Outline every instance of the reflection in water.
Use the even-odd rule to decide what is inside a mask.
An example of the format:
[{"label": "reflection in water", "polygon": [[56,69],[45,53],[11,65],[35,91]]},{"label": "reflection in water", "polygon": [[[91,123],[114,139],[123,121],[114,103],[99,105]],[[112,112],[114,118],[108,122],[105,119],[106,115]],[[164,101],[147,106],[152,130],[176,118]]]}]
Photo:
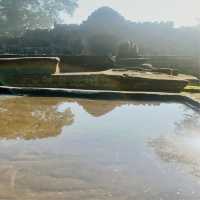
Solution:
[{"label": "reflection in water", "polygon": [[50,99],[48,100],[40,98],[33,98],[25,97],[23,98],[11,98],[1,101],[0,102],[0,127],[1,125],[0,134],[0,138],[13,139],[19,138],[28,139],[32,139],[43,138],[59,135],[63,126],[73,124],[73,114],[69,108],[62,112],[57,112],[56,107],[59,101],[55,99]]},{"label": "reflection in water", "polygon": [[111,101],[101,100],[97,101],[93,100],[88,100],[82,101],[84,100],[78,100],[77,103],[83,107],[85,111],[89,113],[90,114],[95,117],[99,117],[104,115],[110,112],[116,108],[121,106],[125,104],[128,105],[147,105],[159,106],[160,104],[160,102],[151,102],[135,101],[130,102],[118,101]]},{"label": "reflection in water", "polygon": [[[102,101],[86,100],[76,99],[78,100],[69,99],[49,98],[34,98],[26,97],[22,98],[16,97],[18,98],[7,98],[4,100],[0,101],[0,123],[1,127],[0,134],[0,138],[11,139],[22,138],[27,140],[34,139],[45,138],[59,135],[63,127],[67,125],[71,125],[74,121],[74,117],[72,112],[67,103],[71,103],[75,102],[82,106],[87,112],[93,116],[98,117],[106,114],[110,112],[117,107],[119,107],[125,104],[134,105],[159,105],[159,103],[153,102],[149,103],[145,102],[133,102],[129,103],[117,101]],[[57,109],[59,107],[64,107],[61,110]]]},{"label": "reflection in water", "polygon": [[171,134],[169,135],[167,134],[152,140],[148,143],[153,147],[154,150],[161,159],[166,162],[174,162],[184,164],[186,169],[191,173],[196,176],[200,176],[200,117],[199,113],[192,112],[192,113],[185,114],[185,116],[183,120],[179,122],[175,123],[175,134]]},{"label": "reflection in water", "polygon": [[104,115],[110,112],[117,107],[118,107],[124,104],[123,102],[113,101],[115,102],[101,101],[95,101],[93,100],[81,101],[79,99],[78,104],[81,105],[84,109],[85,111],[95,117],[99,117]]},{"label": "reflection in water", "polygon": [[[0,199],[31,200],[83,200],[100,199],[113,200],[136,199],[140,200],[171,199],[200,199],[199,178],[181,170],[184,164],[182,155],[187,155],[187,163],[191,163],[196,159],[189,159],[197,155],[190,149],[199,147],[194,145],[198,135],[199,123],[193,124],[193,118],[199,119],[198,114],[182,105],[174,103],[169,104],[157,102],[111,101],[101,101],[61,98],[50,98],[14,97],[0,100]],[[176,160],[173,166],[159,158],[169,161]],[[182,145],[186,140],[188,149],[183,150]],[[181,156],[177,160],[177,155]]]}]

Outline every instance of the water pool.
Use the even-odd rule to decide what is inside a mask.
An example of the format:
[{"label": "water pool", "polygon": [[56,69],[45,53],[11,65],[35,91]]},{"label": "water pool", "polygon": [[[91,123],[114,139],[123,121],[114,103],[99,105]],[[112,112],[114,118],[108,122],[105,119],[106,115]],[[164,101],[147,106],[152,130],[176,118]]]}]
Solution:
[{"label": "water pool", "polygon": [[37,97],[11,97],[1,96],[0,101],[0,199],[39,200],[67,200],[97,200],[131,200],[135,199],[139,200],[192,199],[200,199],[200,114],[184,105],[177,103],[166,103],[149,101],[115,101]]}]

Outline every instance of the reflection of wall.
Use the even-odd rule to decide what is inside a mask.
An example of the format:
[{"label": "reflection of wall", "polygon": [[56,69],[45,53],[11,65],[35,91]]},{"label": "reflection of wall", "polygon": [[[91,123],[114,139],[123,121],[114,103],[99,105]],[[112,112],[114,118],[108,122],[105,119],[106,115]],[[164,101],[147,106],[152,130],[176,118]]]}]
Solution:
[{"label": "reflection of wall", "polygon": [[34,98],[25,97],[21,98],[13,98],[0,101],[0,138],[15,139],[19,137],[25,139],[29,140],[30,139],[43,138],[55,136],[61,133],[62,127],[66,125],[71,125],[73,122],[73,115],[70,109],[66,109],[63,113],[57,111],[56,105],[60,103],[60,100],[52,98]]}]

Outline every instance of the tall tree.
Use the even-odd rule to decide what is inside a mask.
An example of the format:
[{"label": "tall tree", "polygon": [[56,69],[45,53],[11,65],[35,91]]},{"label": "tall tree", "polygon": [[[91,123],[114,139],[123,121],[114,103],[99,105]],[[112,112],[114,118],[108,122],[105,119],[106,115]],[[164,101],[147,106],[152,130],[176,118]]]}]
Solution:
[{"label": "tall tree", "polygon": [[126,41],[128,42],[124,42],[119,45],[118,56],[121,58],[133,58],[138,57],[139,51],[139,50],[136,44],[132,41]]},{"label": "tall tree", "polygon": [[72,14],[74,10],[77,6],[77,0],[0,0],[0,35],[10,34],[13,35],[21,33],[28,29],[43,28],[48,28],[52,27],[55,22],[60,22],[61,18],[61,12],[67,12],[68,14]]},{"label": "tall tree", "polygon": [[91,55],[108,56],[115,55],[118,43],[118,40],[116,36],[108,34],[95,34],[95,35],[90,36],[87,42],[87,47],[88,45],[89,52]]}]

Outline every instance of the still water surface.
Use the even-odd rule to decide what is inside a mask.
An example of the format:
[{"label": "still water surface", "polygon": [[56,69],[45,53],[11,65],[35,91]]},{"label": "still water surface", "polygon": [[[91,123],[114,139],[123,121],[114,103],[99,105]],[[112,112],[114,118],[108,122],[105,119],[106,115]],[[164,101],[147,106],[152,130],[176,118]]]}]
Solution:
[{"label": "still water surface", "polygon": [[183,104],[173,103],[126,101],[112,101],[59,98],[9,97],[1,96],[0,101],[0,200],[7,200],[92,200],[166,200],[200,199],[200,115]]}]

